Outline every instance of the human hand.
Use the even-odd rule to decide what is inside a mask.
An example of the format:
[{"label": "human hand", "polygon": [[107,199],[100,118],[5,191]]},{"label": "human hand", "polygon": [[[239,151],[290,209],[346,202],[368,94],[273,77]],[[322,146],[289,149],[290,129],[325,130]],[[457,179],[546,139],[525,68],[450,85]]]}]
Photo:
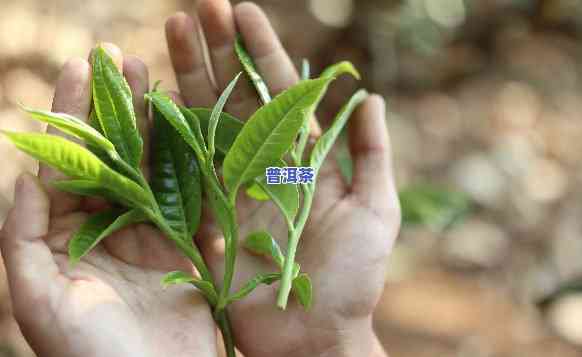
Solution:
[{"label": "human hand", "polygon": [[[349,129],[350,149],[354,162],[354,181],[349,185],[344,182],[337,166],[330,160],[320,171],[314,206],[300,244],[297,260],[313,281],[314,293],[312,310],[306,313],[297,303],[290,303],[284,312],[275,307],[276,286],[259,288],[246,298],[231,305],[229,311],[237,345],[244,354],[251,357],[276,356],[367,356],[383,354],[371,327],[371,316],[383,289],[386,260],[399,228],[400,212],[392,174],[388,134],[385,125],[385,106],[382,97],[372,96],[364,102],[351,120]],[[298,81],[298,74],[264,14],[256,5],[245,3],[232,7],[227,0],[201,0],[193,19],[181,13],[170,18],[166,25],[168,45],[182,96],[189,106],[213,106],[218,95],[235,75],[242,70],[234,53],[233,44],[237,27],[243,37],[248,50],[273,93],[277,94]],[[286,226],[274,204],[257,202],[241,195],[238,200],[240,236],[262,229],[271,231],[285,250]],[[223,272],[223,240],[217,227],[207,221],[196,238],[206,260],[219,282]],[[235,280],[232,289],[236,290],[257,273],[273,271],[274,266],[240,248],[238,255]],[[258,108],[256,92],[246,83],[241,81],[227,104],[226,111],[244,120]],[[211,66],[204,65],[203,40],[208,44]],[[312,125],[312,135],[316,137],[319,133],[316,125]],[[202,28],[203,38],[196,38],[198,26]],[[212,68],[212,76],[205,68]],[[216,78],[216,85],[209,79]]]},{"label": "human hand", "polygon": [[[15,203],[2,230],[0,244],[7,272],[15,317],[25,337],[37,355],[45,357],[186,356],[216,356],[216,329],[206,301],[198,292],[185,286],[162,291],[160,281],[165,272],[178,269],[192,271],[192,267],[156,229],[145,224],[131,226],[106,239],[78,264],[71,268],[67,251],[67,241],[84,221],[88,213],[103,208],[104,202],[94,199],[86,199],[58,191],[50,187],[50,181],[62,177],[57,171],[41,165],[38,179],[27,174],[20,177],[15,190]],[[90,83],[91,71],[89,63],[83,59],[72,59],[65,65],[57,82],[52,111],[66,113],[85,120],[89,115],[91,99]],[[146,107],[143,96],[148,89],[148,72],[144,64],[135,57],[124,57],[118,48],[109,44],[103,45],[123,71],[132,90],[138,125],[145,140],[150,136]],[[49,128],[49,133],[59,134]]]}]

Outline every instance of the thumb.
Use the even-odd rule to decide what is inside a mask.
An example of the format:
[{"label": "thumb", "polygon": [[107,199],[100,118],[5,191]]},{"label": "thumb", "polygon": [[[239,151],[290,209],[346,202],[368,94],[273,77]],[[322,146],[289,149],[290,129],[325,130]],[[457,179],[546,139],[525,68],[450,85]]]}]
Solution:
[{"label": "thumb", "polygon": [[22,174],[17,181],[15,191],[15,203],[9,214],[1,233],[0,247],[6,270],[14,307],[15,315],[26,311],[27,307],[17,305],[42,303],[48,295],[49,286],[57,275],[58,271],[51,252],[42,238],[47,234],[49,223],[49,198],[36,177],[29,174]]}]

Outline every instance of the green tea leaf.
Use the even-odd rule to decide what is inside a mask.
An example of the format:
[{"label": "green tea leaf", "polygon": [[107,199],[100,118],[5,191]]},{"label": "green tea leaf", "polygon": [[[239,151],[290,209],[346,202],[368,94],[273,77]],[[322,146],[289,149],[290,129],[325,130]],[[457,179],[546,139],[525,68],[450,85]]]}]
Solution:
[{"label": "green tea leaf", "polygon": [[341,174],[348,184],[351,184],[353,175],[353,164],[350,152],[347,144],[347,140],[344,139],[339,142],[340,144],[335,156],[336,161],[341,173]]},{"label": "green tea leaf", "polygon": [[121,203],[129,207],[129,202],[112,191],[108,189],[101,184],[97,182],[89,180],[78,180],[64,180],[52,181],[51,184],[58,189],[62,191],[81,196],[100,197],[106,198],[109,201]]},{"label": "green tea leaf", "polygon": [[100,124],[99,120],[96,116],[95,109],[94,111],[93,106],[90,112],[88,120],[88,124],[102,135],[103,135],[103,131]]},{"label": "green tea leaf", "polygon": [[[212,164],[212,167],[207,169],[211,176],[202,175],[205,181],[205,188],[213,214],[225,235],[229,235],[233,231],[231,214],[235,210],[230,205],[222,193],[222,188],[219,186],[213,163],[208,162],[207,164]],[[181,111],[194,136],[193,140],[197,142],[198,146],[206,150],[205,147],[204,137],[202,132],[203,128],[208,128],[210,121],[211,111],[207,109],[199,108],[191,110],[186,108],[180,108]],[[221,131],[225,123],[227,126],[234,123],[238,126],[238,120],[231,116],[223,112],[221,113],[216,135],[216,146],[220,151],[221,145]],[[204,155],[201,159],[205,159]],[[216,176],[213,179],[212,175]]]},{"label": "green tea leaf", "polygon": [[299,274],[301,270],[301,269],[300,265],[296,262],[294,262],[292,272],[292,276],[294,280]]},{"label": "green tea leaf", "polygon": [[267,201],[271,200],[270,196],[267,194],[257,182],[253,182],[252,184],[248,186],[247,190],[245,191],[248,196],[255,200],[260,201]]},{"label": "green tea leaf", "polygon": [[292,222],[297,214],[299,207],[299,199],[300,201],[299,191],[297,185],[291,184],[270,185],[265,182],[265,177],[255,179],[255,183],[259,185],[261,188],[273,201],[281,211],[289,222]]},{"label": "green tea leaf", "polygon": [[132,224],[146,221],[147,219],[141,211],[133,209],[121,215],[116,211],[106,211],[97,213],[89,217],[88,219],[73,236],[68,245],[69,257],[71,264],[76,264],[80,259],[91,251],[102,240],[115,232],[120,230]]},{"label": "green tea leaf", "polygon": [[302,306],[307,310],[311,309],[312,303],[312,284],[310,279],[308,275],[303,273],[296,277],[293,281],[292,286],[292,290],[295,295]]},{"label": "green tea leaf", "polygon": [[[224,154],[228,153],[234,141],[242,129],[244,124],[243,122],[231,115],[225,112],[221,112],[215,136],[215,143],[216,149]],[[208,133],[207,128],[208,128],[212,111],[206,108],[189,108],[188,110],[199,119],[203,135],[207,137]]]},{"label": "green tea leaf", "polygon": [[[273,200],[286,215],[291,221],[297,213],[299,201],[299,193],[296,185],[272,185],[268,188],[267,192],[259,185],[258,181],[263,180],[264,182],[264,178],[257,178],[254,183],[249,186],[246,193],[252,198],[262,201]],[[241,121],[230,115],[223,112],[216,132],[216,147],[220,152],[227,153],[238,135],[242,129],[243,125]],[[211,111],[204,108],[189,108],[198,117],[204,128],[209,121]],[[281,160],[277,165],[281,167],[286,166],[285,162]]]},{"label": "green tea leaf", "polygon": [[[207,147],[202,130],[200,118],[195,113],[184,107],[179,107],[180,110],[191,129],[199,146],[203,152],[207,151]],[[205,123],[205,128],[208,128],[208,122]]]},{"label": "green tea leaf", "polygon": [[362,78],[356,68],[348,61],[344,61],[339,63],[338,63],[328,67],[320,76],[320,78],[334,78],[339,76],[343,74],[349,74],[359,80]]},{"label": "green tea leaf", "polygon": [[354,94],[341,110],[336,117],[330,128],[318,139],[313,150],[312,151],[310,159],[310,166],[313,167],[317,176],[317,172],[321,167],[325,159],[342,130],[355,109],[360,104],[369,96],[366,90],[360,90]]},{"label": "green tea leaf", "polygon": [[332,79],[325,78],[315,80],[303,81],[287,90],[253,114],[235,140],[224,161],[223,168],[224,182],[231,195],[234,196],[241,185],[250,181],[263,174],[266,168],[277,163],[293,144],[298,133],[303,124],[311,115],[320,101]]},{"label": "green tea leaf", "polygon": [[172,285],[178,285],[188,283],[198,279],[189,274],[181,271],[173,271],[164,275],[161,281],[163,287],[166,288]]},{"label": "green tea leaf", "polygon": [[[336,118],[335,122],[339,129],[332,127],[328,130],[328,138],[324,139],[325,135],[318,141],[330,141],[327,144],[322,142],[322,147],[325,153],[322,158],[322,162],[315,169],[317,175],[317,171],[323,162],[323,160],[333,145],[338,136],[354,109],[363,99],[367,94],[364,90],[359,90],[350,100]],[[357,79],[360,79],[360,75],[354,66],[350,62],[344,61],[329,67],[322,73],[320,78],[335,78],[343,74],[350,74]],[[303,158],[303,154],[309,135],[309,127],[306,122],[302,129],[301,133],[295,154],[302,163]],[[313,189],[315,185],[311,185],[308,189]],[[313,152],[311,157],[313,160]],[[318,155],[323,153],[322,151]]]},{"label": "green tea leaf", "polygon": [[[222,188],[217,177],[213,161],[208,161],[204,170],[204,185],[211,209],[218,224],[225,236],[224,236],[227,243],[236,238],[233,234],[235,227],[231,224],[236,220],[233,216],[235,213],[235,209],[228,201],[223,193]],[[197,134],[197,137],[201,146],[204,146],[204,140],[201,131],[201,122],[206,123],[210,123],[210,111],[202,112],[204,119],[200,121],[200,117],[193,111],[183,108],[184,115]],[[230,116],[223,112],[220,117],[228,119]],[[219,139],[216,143],[217,149],[220,142]],[[227,255],[233,252],[227,249]],[[206,124],[202,127],[208,127]],[[220,118],[219,125],[219,129],[221,120]],[[220,136],[216,134],[217,138]]]},{"label": "green tea leaf", "polygon": [[[298,164],[303,163],[303,154],[309,138],[310,130],[310,122],[306,121],[300,130],[299,137],[295,145],[294,149],[294,155]],[[309,80],[311,75],[310,63],[307,59],[303,59],[302,63],[301,74],[301,80]]]},{"label": "green tea leaf", "polygon": [[99,180],[109,168],[102,163],[99,159],[83,147],[64,138],[47,134],[31,133],[3,132],[19,149],[44,162],[60,170],[68,176],[75,177]]},{"label": "green tea leaf", "polygon": [[223,92],[219,98],[217,102],[212,111],[208,126],[208,134],[207,138],[209,155],[209,161],[212,161],[214,159],[215,147],[215,140],[216,130],[223,111],[225,105],[237,82],[239,78],[242,73],[239,73],[229,84]]},{"label": "green tea leaf", "polygon": [[151,207],[150,198],[142,188],[130,179],[114,171],[97,158],[94,154],[85,148],[64,138],[51,135],[35,133],[18,133],[5,131],[4,134],[21,150],[54,168],[75,179],[80,179],[97,182],[128,201],[140,207]]},{"label": "green tea leaf", "polygon": [[133,107],[131,90],[125,79],[113,62],[111,58],[102,47],[97,47],[92,54],[92,89],[94,109],[104,134],[114,145],[122,159],[135,168],[139,168],[143,150],[143,142],[136,125],[136,118]]},{"label": "green tea leaf", "polygon": [[466,194],[459,192],[444,189],[435,185],[425,184],[414,184],[403,189],[399,192],[399,196],[402,212],[402,220],[404,225],[422,225],[438,231],[445,229],[463,218],[470,211],[470,200]]},{"label": "green tea leaf", "polygon": [[218,224],[222,231],[225,235],[229,235],[228,238],[231,238],[230,234],[233,232],[234,227],[232,226],[233,218],[230,216],[235,214],[235,208],[231,206],[224,196],[221,192],[219,187],[212,185],[208,182],[205,186],[206,191],[211,209]]},{"label": "green tea leaf", "polygon": [[114,145],[98,131],[90,125],[82,120],[64,113],[54,113],[46,111],[35,110],[24,107],[21,107],[34,118],[39,121],[44,122],[60,130],[77,138],[84,140],[86,143],[100,148],[107,152],[116,154]]},{"label": "green tea leaf", "polygon": [[239,59],[239,60],[254,86],[262,101],[265,105],[271,101],[271,97],[267,86],[258,71],[254,62],[252,58],[249,54],[240,36],[237,36],[235,43],[235,50]]},{"label": "green tea leaf", "polygon": [[247,282],[239,291],[231,295],[228,299],[227,305],[232,302],[237,301],[242,299],[248,295],[261,284],[270,285],[272,284],[281,278],[281,273],[270,273],[268,274],[260,274],[256,276],[252,279]]},{"label": "green tea leaf", "polygon": [[[266,180],[265,176],[255,178],[252,184],[247,188],[246,193],[252,198],[259,201],[265,201],[272,200],[284,215],[288,222],[293,222],[299,208],[299,203],[300,199],[299,192],[297,185],[289,185],[285,184],[275,185],[270,185],[265,182]],[[276,167],[284,167],[288,165],[284,160],[280,160]]]},{"label": "green tea leaf", "polygon": [[[113,161],[112,157],[119,157],[119,155],[116,151],[112,156],[112,152],[105,151],[102,147],[86,142],[85,147],[90,151],[98,157],[102,161],[108,166],[114,168],[118,165]],[[97,118],[94,110],[92,110],[89,115],[88,124],[94,129],[102,135],[103,133],[99,122]]]},{"label": "green tea leaf", "polygon": [[78,195],[96,197],[104,197],[112,193],[96,181],[76,179],[78,180],[61,180],[50,182],[53,186],[62,191],[72,193]]},{"label": "green tea leaf", "polygon": [[111,211],[103,211],[95,214],[89,217],[81,226],[71,239],[68,244],[69,259],[71,264],[75,264],[98,243],[98,239],[102,234],[116,219],[119,215],[119,212]]},{"label": "green tea leaf", "polygon": [[176,129],[183,139],[195,152],[199,161],[199,162],[205,160],[205,151],[198,141],[195,133],[179,108],[168,96],[160,92],[152,92],[145,95],[145,96],[172,126]]},{"label": "green tea leaf", "polygon": [[210,282],[196,278],[186,273],[179,271],[175,271],[166,274],[162,279],[162,284],[164,288],[169,287],[167,286],[189,283],[193,285],[198,288],[208,301],[211,306],[215,306],[218,300],[218,296],[216,290]]},{"label": "green tea leaf", "polygon": [[265,255],[272,258],[279,267],[282,267],[284,263],[284,257],[276,240],[272,237],[270,233],[265,231],[260,231],[249,234],[244,242],[244,247],[250,251],[255,254],[261,255]]},{"label": "green tea leaf", "polygon": [[171,227],[189,240],[197,230],[200,222],[202,194],[200,169],[193,152],[170,123],[164,119],[158,110],[154,109],[154,128],[155,138],[153,142],[152,159],[152,175],[151,186],[163,216]]}]

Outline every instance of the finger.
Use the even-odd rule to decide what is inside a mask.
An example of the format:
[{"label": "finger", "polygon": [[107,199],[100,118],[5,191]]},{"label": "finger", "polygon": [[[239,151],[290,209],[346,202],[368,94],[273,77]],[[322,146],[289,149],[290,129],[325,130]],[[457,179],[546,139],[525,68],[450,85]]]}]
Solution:
[{"label": "finger", "polygon": [[386,204],[397,201],[394,183],[390,146],[390,142],[385,120],[385,113],[386,109],[384,99],[378,95],[372,95],[358,108],[349,124],[349,136],[350,152],[353,159],[354,171],[351,188],[351,193],[362,203],[377,210],[394,208]]},{"label": "finger", "polygon": [[188,106],[210,107],[217,101],[216,90],[210,78],[204,58],[203,42],[200,41],[197,35],[200,25],[197,17],[192,18],[184,13],[180,12],[169,18],[166,23],[166,35],[169,52],[179,88],[185,101]]},{"label": "finger", "polygon": [[315,193],[312,210],[315,220],[322,218],[324,216],[317,216],[317,214],[325,215],[341,198],[345,196],[348,191],[348,187],[337,162],[336,153],[333,149],[328,155],[317,173],[317,189]]},{"label": "finger", "polygon": [[[233,14],[232,6],[228,0],[201,0],[197,8],[212,64],[212,68],[219,92],[222,92],[234,77],[243,70],[241,65],[238,60],[234,48],[234,43],[236,35],[236,29]],[[256,92],[251,86],[248,81],[240,81],[230,97],[226,107],[226,111],[242,119],[248,118],[258,107],[258,98]]]},{"label": "finger", "polygon": [[[89,64],[86,60],[78,58],[73,58],[64,65],[57,81],[52,108],[52,112],[60,112],[69,114],[85,121],[89,114],[91,98],[90,89],[90,68]],[[59,191],[47,184],[47,192],[51,200],[51,214],[56,215],[68,212],[78,207],[80,201],[79,197]],[[46,183],[56,179],[64,178],[63,174],[52,168],[41,163],[39,167],[39,176],[42,181]],[[47,132],[54,135],[65,136],[64,134],[53,127],[49,126]]]},{"label": "finger", "polygon": [[237,5],[234,9],[235,17],[237,26],[244,40],[248,51],[258,68],[262,76],[269,85],[270,91],[274,94],[278,94],[299,81],[299,75],[294,65],[279,40],[266,15],[258,5],[249,2],[245,2]]},{"label": "finger", "polygon": [[140,59],[134,56],[130,56],[123,59],[123,73],[131,89],[134,108],[136,116],[136,123],[144,143],[143,148],[142,169],[146,174],[146,178],[148,173],[149,153],[149,140],[150,124],[148,118],[147,108],[144,96],[149,91],[149,75],[147,67]]},{"label": "finger", "polygon": [[[245,44],[259,71],[263,77],[273,95],[278,94],[295,84],[299,81],[299,75],[294,65],[289,56],[283,47],[277,35],[264,12],[260,7],[253,3],[247,2],[243,2],[234,7],[234,11],[236,24],[244,40]],[[315,118],[311,122],[311,135],[317,137],[321,135],[321,130]]]},{"label": "finger", "polygon": [[40,304],[48,298],[51,286],[59,272],[51,252],[43,238],[48,232],[49,221],[50,201],[48,196],[37,179],[29,174],[23,174],[17,181],[15,192],[15,202],[2,231],[0,246],[6,270],[16,317],[21,322],[29,318],[38,318],[25,313],[31,306]]}]

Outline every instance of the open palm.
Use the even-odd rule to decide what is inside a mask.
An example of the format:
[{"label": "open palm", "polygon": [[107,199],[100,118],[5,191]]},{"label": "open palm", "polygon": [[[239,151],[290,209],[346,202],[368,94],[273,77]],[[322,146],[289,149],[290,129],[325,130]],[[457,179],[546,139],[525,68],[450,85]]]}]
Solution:
[{"label": "open palm", "polygon": [[[67,242],[87,217],[87,213],[100,209],[106,203],[93,199],[86,199],[56,191],[47,184],[61,174],[45,166],[41,166],[39,180],[29,175],[24,175],[18,180],[14,206],[2,231],[2,252],[9,280],[15,316],[27,340],[39,356],[153,356],[216,356],[215,329],[211,314],[203,297],[191,288],[177,287],[163,291],[160,282],[164,272],[175,269],[192,270],[191,266],[156,229],[147,225],[136,225],[125,229],[108,238],[78,264],[71,267],[67,253]],[[90,66],[86,60],[74,59],[66,64],[58,81],[53,104],[53,112],[63,112],[81,118],[87,118],[90,110]],[[120,50],[112,45],[104,44],[108,51],[123,70],[133,92],[137,115],[143,135],[147,137],[148,125],[143,95],[148,89],[148,76],[146,67],[136,58],[123,59]]]},{"label": "open palm", "polygon": [[[297,302],[291,302],[286,311],[279,311],[275,304],[277,287],[260,287],[248,297],[233,304],[229,309],[237,345],[244,354],[251,357],[332,355],[339,356],[350,353],[360,356],[370,355],[378,346],[371,328],[371,314],[383,289],[385,262],[399,227],[400,215],[392,176],[383,100],[377,96],[371,96],[354,115],[349,128],[350,150],[354,160],[354,179],[349,185],[344,182],[337,167],[329,163],[320,170],[317,191],[312,212],[301,241],[297,257],[302,269],[311,276],[314,287],[314,303],[311,312],[304,312]],[[202,0],[193,18],[181,13],[171,17],[166,26],[168,44],[182,97],[191,106],[213,106],[217,96],[241,69],[233,50],[236,28],[240,32],[257,66],[275,95],[298,81],[297,73],[264,14],[256,5],[244,3],[232,8],[227,0]],[[240,236],[262,229],[268,230],[277,238],[283,250],[286,245],[286,226],[277,208],[271,203],[255,202],[241,194],[238,201]],[[196,238],[217,281],[221,280],[224,264],[224,246],[220,232],[214,224],[206,223]],[[237,289],[257,273],[275,271],[276,266],[239,248],[233,291]],[[244,120],[258,108],[257,96],[249,84],[241,82],[227,104],[226,111]],[[208,46],[211,63],[204,63],[203,47]],[[317,124],[312,122],[311,136],[319,136]],[[204,36],[196,36],[199,25]]]}]

